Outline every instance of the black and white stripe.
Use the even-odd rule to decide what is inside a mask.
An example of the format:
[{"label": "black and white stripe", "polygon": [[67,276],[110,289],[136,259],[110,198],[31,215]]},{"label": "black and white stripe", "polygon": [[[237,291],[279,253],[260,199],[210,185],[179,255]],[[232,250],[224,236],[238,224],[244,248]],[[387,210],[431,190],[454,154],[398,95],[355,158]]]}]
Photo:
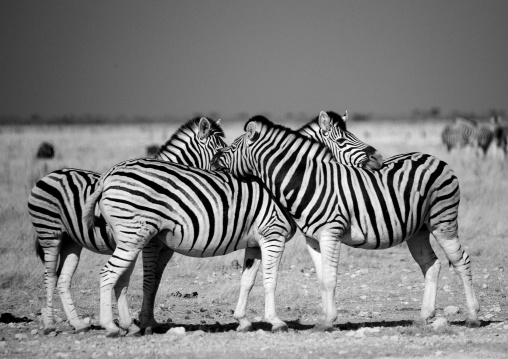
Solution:
[{"label": "black and white stripe", "polygon": [[[28,201],[29,216],[37,234],[36,249],[45,266],[46,306],[43,317],[46,334],[54,330],[53,309],[53,296],[58,276],[58,289],[64,309],[70,324],[77,332],[89,330],[89,325],[80,320],[71,297],[70,288],[72,277],[77,267],[82,249],[85,248],[99,254],[113,254],[116,244],[108,238],[106,224],[97,213],[99,219],[93,228],[87,228],[82,219],[83,211],[86,201],[95,189],[100,174],[80,169],[62,169],[49,174],[37,182],[31,191]],[[158,151],[156,158],[204,168],[208,168],[210,159],[218,148],[225,146],[223,130],[214,121],[203,117],[192,119],[182,126]],[[154,278],[148,276],[143,285],[152,288],[156,284]],[[147,322],[153,321],[153,318],[145,318]],[[146,298],[149,302],[154,300]]]},{"label": "black and white stripe", "polygon": [[226,167],[234,174],[241,176],[255,176],[260,177],[274,195],[291,213],[308,240],[308,249],[315,264],[323,295],[324,320],[317,325],[318,329],[330,330],[337,315],[334,298],[339,242],[350,246],[367,249],[385,249],[407,241],[411,251],[425,274],[425,280],[432,283],[425,288],[422,316],[425,321],[434,315],[439,264],[429,242],[429,231],[434,236],[461,277],[465,288],[468,312],[467,323],[472,326],[479,325],[477,314],[479,307],[472,285],[470,259],[459,243],[457,232],[457,219],[460,194],[458,180],[449,166],[435,157],[419,153],[407,154],[393,157],[378,171],[369,171],[337,163],[329,150],[320,144],[284,127],[275,125],[260,115],[249,120],[245,127],[246,133],[234,141],[232,145],[220,151],[213,161],[215,167],[219,163]]},{"label": "black and white stripe", "polygon": [[[247,297],[254,283],[255,276],[262,256],[266,309],[265,317],[272,325],[273,330],[280,330],[288,327],[276,316],[274,299],[278,266],[285,244],[294,234],[297,227],[288,212],[274,200],[272,196],[258,179],[240,180],[230,174],[207,171],[181,165],[147,159],[127,161],[119,164],[101,176],[98,188],[88,201],[84,216],[90,220],[93,216],[95,206],[98,201],[101,213],[110,227],[116,244],[115,251],[101,272],[101,303],[100,322],[110,336],[118,335],[119,329],[113,322],[111,306],[111,290],[119,280],[127,281],[137,256],[141,250],[155,239],[161,242],[173,251],[189,256],[204,257],[223,255],[236,250],[247,248],[240,297],[234,316],[240,323],[239,330],[248,330],[251,324],[246,318]],[[138,331],[127,311],[122,312],[119,307],[120,326],[132,334]]]}]

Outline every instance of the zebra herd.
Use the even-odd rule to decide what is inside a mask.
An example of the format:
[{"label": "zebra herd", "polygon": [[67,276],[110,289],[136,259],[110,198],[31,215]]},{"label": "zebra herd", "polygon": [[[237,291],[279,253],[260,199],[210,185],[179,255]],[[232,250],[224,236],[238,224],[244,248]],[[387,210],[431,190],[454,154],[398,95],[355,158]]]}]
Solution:
[{"label": "zebra herd", "polygon": [[492,117],[489,123],[477,123],[475,120],[458,117],[453,123],[446,126],[442,133],[442,140],[449,152],[454,148],[460,149],[466,147],[471,147],[482,152],[485,157],[490,146],[494,145],[503,151],[505,158],[508,154],[508,127],[501,125],[499,117]]},{"label": "zebra herd", "polygon": [[[143,328],[149,334],[157,324],[154,317],[154,301],[163,271],[174,252],[196,257],[210,257],[246,249],[238,302],[234,314],[240,331],[251,330],[251,323],[246,317],[247,302],[258,268],[262,266],[265,295],[265,318],[275,331],[288,328],[275,312],[275,291],[278,268],[285,244],[299,229],[305,234],[309,253],[314,263],[322,295],[323,319],[316,324],[315,331],[330,331],[337,316],[335,294],[339,243],[366,249],[386,249],[406,241],[411,254],[422,270],[425,283],[420,319],[425,322],[434,316],[440,263],[430,244],[430,233],[434,236],[462,279],[466,296],[468,326],[477,327],[479,306],[473,290],[470,258],[459,243],[457,218],[460,193],[458,180],[449,166],[435,157],[420,153],[401,154],[384,160],[374,148],[362,142],[346,129],[347,115],[340,116],[333,112],[321,112],[318,117],[297,131],[275,124],[261,116],[252,117],[245,125],[245,133],[227,146],[219,123],[207,118],[196,118],[183,125],[158,152],[154,159],[136,159],[119,163],[102,175],[84,170],[64,169],[51,173],[35,184],[28,201],[29,214],[37,234],[36,245],[38,253],[45,265],[46,309],[44,313],[45,334],[53,331],[53,293],[57,284],[66,315],[76,331],[86,331],[90,327],[78,318],[70,293],[70,283],[77,266],[82,247],[110,257],[100,274],[100,323],[109,336],[118,336],[124,330],[130,335],[137,335]],[[143,297],[139,328],[133,321],[126,298],[130,275],[140,251],[143,259]],[[118,303],[119,327],[113,322],[111,297],[113,288]]]}]

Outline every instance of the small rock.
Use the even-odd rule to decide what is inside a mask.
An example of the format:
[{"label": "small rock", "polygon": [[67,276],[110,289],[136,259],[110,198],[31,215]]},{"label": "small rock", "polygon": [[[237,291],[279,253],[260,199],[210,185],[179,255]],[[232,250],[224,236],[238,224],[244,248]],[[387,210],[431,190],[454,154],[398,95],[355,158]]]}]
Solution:
[{"label": "small rock", "polygon": [[368,316],[368,312],[364,311],[360,311],[358,314],[358,316],[363,317],[364,317]]},{"label": "small rock", "polygon": [[443,290],[446,292],[450,292],[451,289],[449,285],[445,285],[444,287],[443,285]]},{"label": "small rock", "polygon": [[193,336],[203,337],[205,335],[205,331],[201,330],[197,330],[192,332],[189,334]]},{"label": "small rock", "polygon": [[487,274],[483,276],[484,279],[488,279],[490,276],[490,274]]},{"label": "small rock", "polygon": [[55,356],[58,358],[66,358],[70,357],[70,353],[58,352],[54,354],[56,355]]},{"label": "small rock", "polygon": [[484,318],[487,319],[491,319],[495,316],[492,314],[488,313],[484,315]]},{"label": "small rock", "polygon": [[488,284],[487,283],[483,283],[482,286],[483,289],[487,289],[488,288]]},{"label": "small rock", "polygon": [[290,269],[295,269],[296,267],[296,265],[292,265],[291,264]]},{"label": "small rock", "polygon": [[310,274],[309,273],[305,273],[304,276],[306,277],[310,277]]},{"label": "small rock", "polygon": [[501,312],[501,308],[498,306],[494,307],[489,310],[497,313]]},{"label": "small rock", "polygon": [[363,295],[359,297],[363,300],[366,300],[367,298],[367,296],[365,295]]},{"label": "small rock", "polygon": [[86,317],[83,319],[83,323],[88,324],[90,324],[91,320],[91,319],[90,317]]},{"label": "small rock", "polygon": [[22,333],[17,333],[16,335],[15,333],[15,338],[19,340],[26,339],[27,339],[28,336],[26,334]]},{"label": "small rock", "polygon": [[260,329],[259,328],[256,332],[256,334],[261,335],[265,335],[267,334],[264,330]]},{"label": "small rock", "polygon": [[504,324],[506,325],[503,325],[503,329],[508,330],[508,324]]},{"label": "small rock", "polygon": [[357,275],[364,275],[368,274],[369,270],[365,268],[363,269],[358,270],[354,273]]},{"label": "small rock", "polygon": [[455,306],[447,306],[444,310],[444,314],[448,316],[458,314],[460,312],[460,308],[459,308]]},{"label": "small rock", "polygon": [[33,329],[31,332],[31,335],[35,335],[38,334],[38,330],[37,329]]},{"label": "small rock", "polygon": [[169,335],[185,335],[186,333],[185,328],[183,327],[176,327],[169,329],[167,333]]},{"label": "small rock", "polygon": [[440,317],[436,319],[431,325],[434,331],[440,332],[444,331],[447,327],[448,323],[445,317]]},{"label": "small rock", "polygon": [[435,355],[438,356],[439,356],[443,355],[443,351],[437,351]]}]

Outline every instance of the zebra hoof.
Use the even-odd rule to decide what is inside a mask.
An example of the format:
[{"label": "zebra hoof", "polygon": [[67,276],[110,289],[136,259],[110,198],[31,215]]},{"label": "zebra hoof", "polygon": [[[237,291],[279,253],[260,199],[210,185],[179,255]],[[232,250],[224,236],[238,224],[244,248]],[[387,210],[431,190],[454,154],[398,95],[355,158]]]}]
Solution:
[{"label": "zebra hoof", "polygon": [[144,331],[144,335],[153,335],[153,330],[152,326],[149,326],[145,328]]},{"label": "zebra hoof", "polygon": [[[134,329],[129,329],[126,335],[128,337],[136,337],[141,336],[141,330],[138,328],[132,328]],[[145,333],[146,335],[146,330]]]},{"label": "zebra hoof", "polygon": [[243,327],[238,326],[236,330],[237,330],[237,332],[245,333],[248,332],[252,331],[253,329],[251,324],[248,325]]},{"label": "zebra hoof", "polygon": [[108,332],[106,335],[107,338],[117,338],[121,336],[120,330],[112,332]]},{"label": "zebra hoof", "polygon": [[480,320],[476,319],[470,319],[468,318],[465,323],[465,326],[468,328],[478,328],[482,325],[481,324]]},{"label": "zebra hoof", "polygon": [[286,332],[288,331],[288,327],[286,323],[280,323],[282,324],[273,325],[271,331],[273,333],[282,332]]},{"label": "zebra hoof", "polygon": [[334,329],[332,325],[328,325],[319,323],[313,327],[311,331],[314,332],[332,332]]}]

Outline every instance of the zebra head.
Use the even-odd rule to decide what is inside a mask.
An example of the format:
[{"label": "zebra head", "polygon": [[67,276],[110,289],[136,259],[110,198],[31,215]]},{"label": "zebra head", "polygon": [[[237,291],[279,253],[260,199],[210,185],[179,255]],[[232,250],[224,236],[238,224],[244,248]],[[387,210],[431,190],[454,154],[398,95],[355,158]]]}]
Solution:
[{"label": "zebra head", "polygon": [[331,150],[336,160],[342,164],[374,170],[380,169],[383,163],[382,155],[373,147],[360,140],[352,133],[346,129],[347,111],[342,117],[331,111],[327,112],[321,111],[319,116],[301,128],[298,132],[323,144]]},{"label": "zebra head", "polygon": [[234,140],[230,146],[218,150],[218,151],[211,161],[212,170],[227,171],[239,177],[243,177],[258,176],[254,171],[253,157],[250,152],[255,149],[253,146],[258,139],[262,128],[261,122],[256,121],[262,119],[267,122],[268,120],[261,116],[255,116],[247,122],[243,129],[247,132]]},{"label": "zebra head", "polygon": [[159,150],[155,156],[156,159],[182,164],[203,169],[210,169],[211,160],[218,150],[226,146],[224,139],[224,133],[218,122],[204,117],[196,117],[181,126]]}]

